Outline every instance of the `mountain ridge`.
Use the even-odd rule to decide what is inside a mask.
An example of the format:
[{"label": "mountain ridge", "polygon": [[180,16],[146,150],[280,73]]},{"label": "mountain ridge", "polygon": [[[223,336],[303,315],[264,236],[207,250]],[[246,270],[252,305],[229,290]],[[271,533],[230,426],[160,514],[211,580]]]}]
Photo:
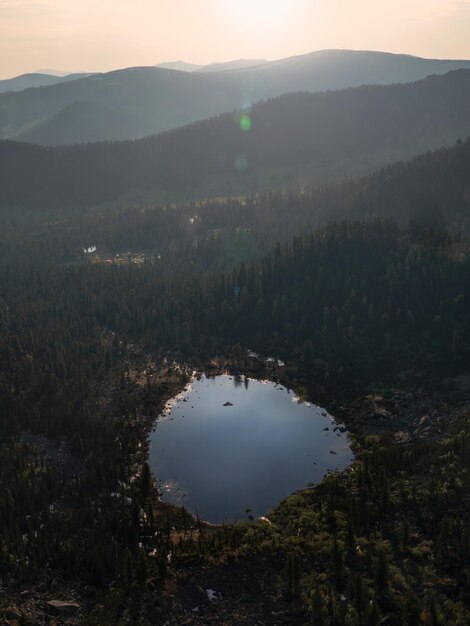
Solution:
[{"label": "mountain ridge", "polygon": [[91,75],[88,73],[75,73],[63,75],[55,74],[50,74],[46,72],[34,72],[20,75],[12,78],[0,80],[0,93],[17,92],[29,89],[45,87],[65,82],[76,80]]},{"label": "mountain ridge", "polygon": [[8,141],[0,142],[0,203],[8,205],[58,206],[93,205],[106,201],[115,201],[123,195],[138,191],[140,195],[155,191],[166,193],[227,194],[269,187],[275,180],[278,187],[307,181],[324,182],[343,176],[366,172],[396,160],[411,157],[420,152],[452,144],[458,139],[470,135],[470,70],[459,70],[443,76],[434,76],[411,84],[388,86],[366,86],[334,92],[288,94],[254,105],[250,115],[225,114],[140,140],[97,143],[55,148]]},{"label": "mountain ridge", "polygon": [[[117,109],[121,112],[119,128],[93,139],[135,139],[175,128],[232,110],[248,107],[257,102],[288,93],[301,91],[314,92],[340,89],[368,84],[407,83],[422,79],[431,74],[443,74],[449,69],[470,68],[470,61],[436,61],[388,53],[337,50],[319,52],[266,63],[253,67],[215,72],[183,72],[170,69],[147,67],[128,68],[63,82],[33,90],[0,94],[0,137],[4,139],[18,139],[52,145],[89,141],[80,131],[80,123],[75,124],[77,131],[73,134],[61,135],[58,128],[54,128],[53,121],[60,111],[75,101],[87,101]],[[48,119],[48,134],[42,131]]]}]

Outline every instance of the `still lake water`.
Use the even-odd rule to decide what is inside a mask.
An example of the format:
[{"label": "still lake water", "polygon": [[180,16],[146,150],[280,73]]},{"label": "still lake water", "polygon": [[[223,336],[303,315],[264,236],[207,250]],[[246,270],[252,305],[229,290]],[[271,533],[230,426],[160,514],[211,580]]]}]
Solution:
[{"label": "still lake water", "polygon": [[[150,439],[149,463],[160,489],[163,502],[185,506],[187,510],[212,523],[247,519],[248,515],[263,516],[284,497],[321,480],[328,471],[343,470],[353,461],[353,455],[348,444],[347,434],[334,429],[337,425],[324,410],[309,403],[298,403],[294,392],[272,382],[241,379],[223,375],[193,381],[186,391],[173,400],[157,423]],[[228,402],[234,406],[224,406]]]}]

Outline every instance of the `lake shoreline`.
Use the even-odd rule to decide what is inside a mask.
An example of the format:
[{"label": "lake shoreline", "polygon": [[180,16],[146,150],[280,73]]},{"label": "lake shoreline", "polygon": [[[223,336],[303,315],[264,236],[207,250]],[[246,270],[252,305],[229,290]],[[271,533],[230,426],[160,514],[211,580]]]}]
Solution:
[{"label": "lake shoreline", "polygon": [[[143,462],[148,462],[150,437],[155,425],[162,417],[166,404],[185,390],[191,379],[203,376],[213,377],[225,374],[232,376],[247,376],[255,380],[268,380],[292,389],[301,400],[323,407],[334,419],[337,424],[344,425],[348,433],[351,449],[356,457],[363,448],[365,439],[370,435],[392,440],[393,445],[408,446],[417,441],[435,439],[437,427],[433,418],[423,421],[422,406],[429,397],[429,393],[421,387],[417,390],[413,383],[396,385],[377,382],[368,386],[358,385],[354,388],[341,389],[336,386],[320,385],[293,363],[289,362],[279,366],[278,360],[258,355],[242,362],[232,358],[214,357],[187,363],[170,362],[164,359],[161,367],[157,365],[157,360],[147,355],[133,360],[133,378],[142,390],[145,386],[145,379],[150,362],[163,389],[158,397],[152,411],[139,416],[140,425],[139,446],[132,456],[129,475],[135,479],[139,476]],[[182,515],[181,507],[163,503],[155,482],[154,487],[154,500],[156,514],[179,523]],[[187,516],[193,525],[217,529],[223,526],[198,519],[185,510]],[[326,478],[318,483],[295,493],[310,492],[325,482]],[[354,462],[342,472],[352,471]],[[429,408],[429,413],[437,413],[434,409]],[[274,508],[282,506],[281,500]]]},{"label": "lake shoreline", "polygon": [[253,376],[224,373],[216,376],[194,372],[184,391],[167,403],[150,437],[149,465],[159,485],[162,501],[185,507],[205,520],[215,524],[257,519],[266,515],[283,497],[318,484],[329,473],[342,470],[354,460],[345,427],[322,407],[299,398],[293,390],[266,376],[256,380]]},{"label": "lake shoreline", "polygon": [[[338,405],[332,398],[328,403],[323,388],[318,394],[323,400],[312,397],[302,380],[292,377],[292,364],[279,365],[278,359],[256,355],[244,363],[234,363],[231,358],[215,357],[189,364],[185,363],[169,362],[164,358],[162,365],[158,366],[158,361],[149,355],[141,356],[134,355],[131,370],[131,378],[141,391],[145,388],[149,371],[153,374],[158,384],[163,390],[158,397],[151,412],[141,412],[138,417],[139,429],[139,445],[132,456],[129,469],[130,480],[137,480],[142,469],[142,464],[149,461],[150,436],[156,425],[163,417],[167,404],[185,391],[191,382],[205,375],[210,378],[222,375],[247,377],[253,380],[270,382],[282,385],[292,390],[301,402],[309,402],[314,405],[320,406],[334,418],[335,424],[347,430],[351,449],[354,453],[355,439],[345,420],[332,412]],[[162,502],[156,481],[154,481],[153,490],[156,515],[172,519],[181,520],[181,507]],[[224,524],[215,524],[199,519],[185,509],[185,513],[196,526],[200,524],[207,528],[222,528]],[[321,481],[314,486],[307,486],[304,490],[309,491],[319,485]]]},{"label": "lake shoreline", "polygon": [[[367,452],[369,439],[379,439],[386,448],[412,449],[419,443],[439,442],[449,432],[459,430],[463,415],[469,411],[470,376],[444,380],[437,386],[433,380],[419,378],[411,380],[408,384],[379,381],[368,386],[360,384],[355,390],[324,387],[317,396],[307,395],[347,425],[358,463],[362,454]],[[253,559],[243,556],[235,575],[221,562],[205,564],[203,560],[190,561],[171,566],[171,580],[162,600],[172,615],[183,615],[188,596],[195,606],[201,599],[199,588],[218,588],[214,579],[219,580],[221,567],[227,579],[227,586],[242,590],[239,578],[248,579],[255,571],[261,578],[267,567],[280,575],[284,567],[283,552],[275,549],[272,555],[263,554]],[[148,436],[166,401],[184,390],[186,376],[195,371],[200,372],[240,374],[246,368],[228,361],[217,367],[207,359],[204,368],[201,361],[178,372],[169,371],[167,366],[157,368],[162,386],[155,410],[151,413],[143,411],[133,419],[138,436],[128,464],[129,479],[140,471],[147,457],[145,452]],[[355,468],[354,464],[340,475],[332,475],[317,486],[285,499],[278,504],[271,520],[273,532],[287,533],[285,517],[293,503],[301,496],[311,508],[320,499],[334,492]],[[155,494],[155,511],[174,528],[172,538],[176,542],[189,533],[207,538],[220,531],[225,527],[204,523],[188,515],[186,532],[182,530],[181,510],[159,503]],[[76,581],[66,581],[57,578],[56,594],[82,602],[87,611],[92,611],[96,601],[85,602],[80,594],[83,585]],[[148,359],[134,353],[128,361],[132,380],[140,377],[139,394],[144,388]],[[47,590],[33,593],[27,604],[30,615],[43,616],[42,604],[51,597]],[[249,369],[250,376],[260,379],[270,376],[284,376],[292,364],[287,364],[283,371],[264,367],[259,364]],[[314,387],[313,377],[301,372],[298,376],[289,375],[289,386],[295,391],[305,389],[307,383]],[[12,606],[27,605],[17,588],[7,584],[4,589],[5,599]],[[117,369],[108,382],[110,396],[119,393],[119,371]],[[245,615],[249,609],[240,601],[236,607],[240,615]],[[111,401],[106,399],[105,405],[120,419]],[[289,610],[288,605],[280,603],[276,610]],[[253,528],[269,525],[258,522]],[[225,623],[222,616],[219,623]],[[149,593],[154,594],[153,587]]]}]

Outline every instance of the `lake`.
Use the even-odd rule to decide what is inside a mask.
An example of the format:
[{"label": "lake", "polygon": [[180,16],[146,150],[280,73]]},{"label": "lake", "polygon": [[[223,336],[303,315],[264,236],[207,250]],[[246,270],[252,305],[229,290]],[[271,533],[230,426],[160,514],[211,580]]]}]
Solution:
[{"label": "lake", "polygon": [[150,438],[149,463],[158,483],[163,502],[182,506],[202,519],[214,523],[247,519],[264,515],[284,497],[318,482],[329,472],[346,468],[354,460],[346,434],[323,409],[309,403],[300,403],[292,391],[272,382],[221,375],[213,378],[202,377],[192,382],[185,391],[168,404],[165,412],[157,422]]}]

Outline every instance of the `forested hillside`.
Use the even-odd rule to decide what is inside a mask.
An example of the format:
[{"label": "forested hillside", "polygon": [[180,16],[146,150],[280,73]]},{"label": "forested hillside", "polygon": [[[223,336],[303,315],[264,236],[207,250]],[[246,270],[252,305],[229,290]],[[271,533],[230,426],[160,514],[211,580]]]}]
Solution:
[{"label": "forested hillside", "polygon": [[[251,62],[228,64],[210,66],[198,72],[184,72],[157,67],[135,67],[84,77],[72,76],[57,81],[61,84],[0,95],[0,137],[51,145],[106,140],[133,139],[168,130],[291,92],[316,92],[375,84],[406,83],[423,79],[431,74],[440,74],[459,69],[470,69],[470,61],[425,59],[404,55],[344,50],[325,50],[309,54],[251,66]],[[118,123],[99,126],[96,121],[102,108],[109,110],[109,116]],[[66,127],[63,123],[64,113],[69,119]],[[82,109],[86,105],[86,114]]]},{"label": "forested hillside", "polygon": [[268,187],[275,178],[279,186],[293,183],[296,179],[324,181],[352,171],[368,169],[391,161],[396,156],[411,156],[422,150],[452,143],[470,133],[470,114],[467,104],[470,98],[470,83],[467,71],[462,70],[442,77],[432,77],[417,83],[387,87],[363,87],[335,93],[309,94],[291,94],[256,105],[249,113],[229,114],[164,134],[133,142],[100,143],[69,147],[48,148],[12,142],[0,142],[0,203],[5,206],[58,207],[98,204],[134,193],[143,198],[148,194],[221,193]]},{"label": "forested hillside", "polygon": [[[121,262],[60,262],[51,226],[43,225],[23,240],[21,227],[11,223],[3,230],[0,260],[2,295],[0,300],[2,448],[1,460],[0,571],[21,590],[42,583],[51,595],[57,577],[68,581],[86,624],[119,624],[128,619],[151,625],[156,606],[162,618],[188,619],[183,608],[189,578],[203,585],[205,563],[224,578],[234,566],[256,591],[237,610],[249,609],[261,617],[279,610],[294,624],[300,619],[317,624],[319,612],[331,624],[378,624],[387,614],[410,626],[418,615],[437,615],[442,623],[464,624],[468,614],[466,561],[469,541],[460,524],[469,510],[462,496],[468,488],[468,437],[458,434],[467,422],[452,415],[452,430],[401,448],[386,437],[357,437],[357,460],[351,473],[330,477],[320,489],[289,498],[271,515],[272,522],[209,530],[174,512],[158,513],[139,446],[145,434],[145,417],[176,389],[164,379],[148,377],[142,386],[136,385],[135,372],[142,354],[150,354],[161,364],[164,356],[205,364],[215,355],[226,355],[235,368],[250,368],[249,348],[281,356],[289,365],[284,381],[325,397],[345,398],[366,388],[374,380],[396,386],[403,375],[440,391],[442,372],[452,378],[467,370],[470,354],[470,270],[468,256],[456,260],[448,252],[462,240],[424,229],[399,230],[392,222],[334,224],[316,234],[278,247],[264,259],[216,277],[205,274],[198,262],[192,269],[184,248],[173,242],[173,259],[147,258],[136,264],[131,256]],[[100,594],[100,602],[85,616],[88,594]],[[432,501],[432,523],[427,522]]]}]

